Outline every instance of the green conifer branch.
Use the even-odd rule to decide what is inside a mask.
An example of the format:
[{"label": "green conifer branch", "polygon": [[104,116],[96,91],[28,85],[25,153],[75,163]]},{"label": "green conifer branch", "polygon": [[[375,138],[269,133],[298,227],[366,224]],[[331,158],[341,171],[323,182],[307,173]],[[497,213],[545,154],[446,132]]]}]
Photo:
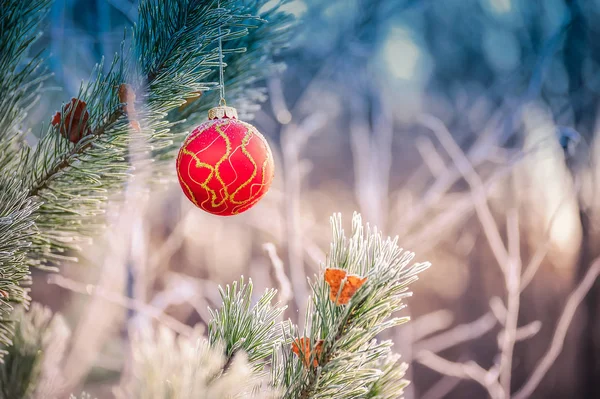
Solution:
[{"label": "green conifer branch", "polygon": [[[26,255],[32,238],[35,234],[33,214],[36,210],[39,204],[26,197],[26,196],[14,182],[0,184],[0,315],[0,347],[8,345],[12,334],[12,321],[11,314],[15,305],[23,302],[28,303],[27,286],[29,282],[29,271]],[[5,351],[0,349],[0,358]]]},{"label": "green conifer branch", "polygon": [[[102,63],[97,67],[90,82],[83,85],[77,98],[88,105],[90,131],[78,143],[71,143],[59,133],[65,123],[65,107],[61,108],[62,120],[58,126],[49,126],[33,150],[22,141],[24,132],[21,127],[27,108],[33,104],[44,76],[39,67],[39,57],[24,63],[28,48],[35,39],[38,26],[49,6],[50,0],[21,1],[11,0],[4,3],[0,11],[1,23],[0,54],[0,89],[4,95],[0,100],[0,163],[3,173],[0,180],[0,240],[3,250],[0,254],[0,270],[6,278],[0,284],[8,296],[0,295],[0,342],[5,344],[9,341],[11,303],[28,299],[23,285],[28,277],[28,265],[53,266],[64,260],[103,225],[102,215],[108,199],[117,197],[131,173],[131,158],[141,153],[156,154],[160,153],[173,160],[173,123],[166,119],[167,114],[181,105],[192,93],[215,88],[216,48],[219,26],[226,42],[238,40],[246,36],[250,28],[263,26],[264,22],[254,16],[267,0],[254,1],[240,8],[235,1],[223,0],[221,9],[216,7],[216,1],[176,0],[165,2],[157,0],[143,0],[140,5],[140,23],[133,29],[132,47],[122,46],[120,53],[116,55],[108,72],[102,74]],[[136,116],[142,128],[140,133],[130,131],[130,120],[118,95],[119,85],[129,83],[137,96],[135,103]],[[240,48],[228,48],[231,60],[256,57],[252,52],[245,52]],[[281,26],[273,26],[273,32]]]},{"label": "green conifer branch", "polygon": [[[329,288],[321,277],[312,284],[314,295],[306,317],[309,333],[298,334],[298,328],[285,321],[279,321],[283,309],[271,304],[276,294],[275,290],[268,290],[254,302],[252,295],[252,283],[242,279],[220,290],[223,304],[219,310],[212,310],[207,338],[201,337],[199,328],[190,336],[177,336],[165,327],[155,330],[146,328],[132,331],[131,345],[133,353],[129,378],[123,380],[117,392],[118,398],[161,398],[166,396],[181,399],[224,397],[289,398],[393,399],[399,397],[408,382],[404,378],[407,365],[399,362],[399,356],[392,354],[392,341],[378,342],[374,337],[381,331],[404,322],[408,318],[393,318],[392,313],[402,308],[403,299],[410,295],[406,287],[417,279],[416,275],[428,267],[428,263],[411,263],[414,255],[397,247],[395,239],[384,239],[376,229],[363,228],[359,215],[354,215],[352,235],[346,238],[341,227],[341,216],[335,215],[332,219],[334,237],[326,267],[338,266],[353,273],[366,275],[369,279],[354,295],[347,305],[336,306],[329,296]],[[290,345],[299,335],[308,336],[312,341],[323,340],[322,352],[313,354],[308,365],[290,351]],[[270,367],[272,372],[270,384],[265,378]]]},{"label": "green conifer branch", "polygon": [[377,361],[376,367],[380,369],[382,374],[371,386],[366,398],[373,399],[394,399],[398,398],[405,388],[410,382],[404,378],[408,365],[399,361],[400,356],[390,353],[378,360]]},{"label": "green conifer branch", "polygon": [[25,132],[23,125],[28,109],[36,104],[38,96],[37,92],[46,76],[40,65],[42,60],[38,55],[27,61],[29,49],[39,36],[37,30],[40,23],[47,13],[51,0],[35,0],[24,2],[17,0],[4,0],[0,9],[0,91],[2,95],[0,99],[0,152],[0,168],[4,168],[15,156],[16,150],[20,147]]},{"label": "green conifer branch", "polygon": [[[171,130],[173,123],[166,119],[167,114],[183,104],[189,95],[216,87],[217,83],[213,81],[217,65],[215,46],[221,29],[224,42],[239,40],[247,35],[250,28],[266,24],[249,13],[257,11],[266,1],[256,1],[251,6],[239,8],[236,1],[223,1],[221,9],[216,7],[216,3],[196,0],[177,0],[168,2],[145,0],[140,4],[139,23],[134,27],[132,48],[125,49],[114,59],[110,71],[104,76],[99,67],[95,78],[81,89],[79,100],[86,102],[90,117],[91,133],[74,145],[59,136],[60,126],[51,127],[33,152],[28,153],[21,169],[22,179],[29,182],[29,194],[39,197],[43,201],[37,224],[42,233],[35,244],[37,264],[63,259],[69,249],[77,249],[79,243],[95,233],[102,224],[101,215],[108,196],[118,191],[131,172],[130,159],[138,153],[163,154],[171,169],[175,147],[179,144]],[[126,115],[118,96],[119,85],[129,83],[136,95],[135,109],[141,128],[142,144],[131,145],[136,133],[130,130],[130,115]],[[256,58],[253,53],[244,52],[242,48],[228,48],[232,59],[244,63],[244,58]]]},{"label": "green conifer branch", "polygon": [[248,357],[248,361],[256,371],[263,370],[271,355],[274,345],[278,345],[282,340],[282,331],[278,320],[285,309],[277,304],[270,305],[276,295],[276,290],[272,289],[266,291],[254,306],[252,306],[252,282],[245,283],[243,278],[238,282],[234,282],[231,286],[227,285],[224,289],[220,287],[220,292],[223,303],[219,310],[210,310],[212,319],[209,325],[209,342],[213,345],[223,345],[225,349],[226,362],[223,371],[227,370],[228,366],[238,352],[243,351]]},{"label": "green conifer branch", "polygon": [[[27,300],[23,284],[28,278],[27,264],[41,265],[60,260],[102,224],[101,216],[108,197],[118,192],[131,172],[131,158],[142,152],[168,159],[177,145],[172,124],[186,115],[191,125],[199,112],[212,105],[211,96],[179,110],[185,99],[216,87],[217,54],[214,47],[220,33],[226,45],[230,93],[245,107],[261,98],[260,88],[247,95],[243,92],[267,73],[263,59],[284,44],[290,20],[275,8],[257,15],[266,0],[242,2],[223,0],[219,9],[214,1],[188,0],[143,0],[140,6],[140,22],[134,29],[132,48],[122,48],[105,75],[99,65],[93,79],[81,88],[77,98],[88,105],[90,133],[74,144],[60,135],[66,112],[63,106],[61,124],[49,127],[34,150],[22,142],[24,113],[33,98],[30,93],[44,78],[36,75],[38,59],[17,70],[20,61],[12,61],[0,54],[0,66],[8,65],[8,74],[0,67],[0,89],[14,88],[16,95],[0,101],[9,113],[0,117],[0,166],[12,172],[0,176],[0,298],[0,339],[7,354],[7,366],[0,368],[3,388],[13,379],[20,381],[3,396],[14,398],[27,396],[35,387],[49,318],[17,314],[19,321],[14,347],[9,346],[11,303]],[[408,287],[429,264],[412,262],[414,254],[400,250],[395,240],[384,239],[379,231],[363,228],[360,216],[354,215],[351,237],[344,236],[339,215],[332,217],[334,236],[326,267],[337,268],[369,278],[346,305],[338,306],[329,299],[329,288],[321,273],[312,286],[313,293],[306,319],[307,332],[302,334],[287,322],[277,322],[283,310],[271,304],[275,291],[268,291],[252,306],[252,284],[241,281],[221,291],[224,307],[212,313],[208,341],[177,339],[169,331],[133,340],[137,371],[155,368],[155,372],[140,376],[122,389],[122,394],[137,397],[193,397],[231,390],[250,395],[263,385],[259,380],[272,360],[272,388],[281,389],[285,398],[395,398],[407,382],[403,378],[405,366],[399,366],[389,341],[378,342],[374,339],[379,332],[407,321],[391,314],[403,307],[403,300],[410,295]],[[39,0],[29,3],[12,0],[0,15],[8,34],[0,39],[0,48],[13,57],[25,54],[49,1]],[[118,95],[119,85],[129,83],[137,96],[134,108],[142,131],[133,133],[130,124],[132,115],[126,113]],[[322,352],[312,354],[308,366],[291,352],[290,343],[301,336],[309,336],[312,346],[322,339]],[[176,354],[158,362],[157,347]],[[238,376],[245,377],[246,385],[238,388],[230,383]],[[257,35],[247,36],[249,29],[254,29]],[[26,32],[17,39],[16,29]],[[273,40],[274,31],[282,40]],[[266,26],[261,18],[272,20]]]},{"label": "green conifer branch", "polygon": [[[133,354],[131,376],[128,380],[124,380],[116,392],[116,398],[121,399],[160,399],[164,398],[181,399],[244,398],[264,399],[277,397],[275,392],[263,383],[263,373],[254,370],[242,351],[228,362],[224,353],[223,347],[219,345],[211,345],[207,339],[197,334],[191,337],[176,336],[172,331],[165,328],[160,328],[155,331],[148,329],[134,332],[132,343]],[[229,366],[226,373],[222,372],[227,362]]]},{"label": "green conifer branch", "polygon": [[52,315],[51,310],[34,302],[29,312],[20,306],[13,314],[15,322],[15,330],[12,345],[3,345],[3,349],[6,353],[3,360],[0,364],[0,399],[43,398],[57,397],[61,382],[60,369],[59,365],[66,347],[66,341],[69,336],[69,331],[64,321],[60,315]]},{"label": "green conifer branch", "polygon": [[[48,11],[50,0],[35,0],[29,1],[5,0],[0,8],[0,94],[0,172],[0,251],[0,347],[6,347],[10,342],[13,324],[10,316],[15,305],[29,300],[26,287],[29,282],[29,275],[27,253],[30,248],[33,237],[37,234],[34,222],[35,214],[39,207],[39,201],[28,197],[16,170],[21,150],[25,145],[23,140],[27,131],[24,125],[28,110],[37,103],[38,91],[43,81],[47,77],[40,65],[42,60],[39,56],[28,60],[28,50],[38,37],[38,26]],[[0,349],[0,358],[2,357],[4,349]]]},{"label": "green conifer branch", "polygon": [[[224,51],[226,94],[227,102],[237,108],[240,114],[250,115],[258,109],[258,104],[266,99],[266,91],[263,84],[257,84],[284,68],[283,64],[274,61],[273,56],[278,54],[289,45],[295,26],[295,19],[289,14],[283,12],[279,9],[280,4],[273,4],[273,8],[261,9],[265,2],[259,1],[241,2],[240,14],[255,15],[261,20],[267,22],[254,25],[250,34],[236,39],[230,39],[224,42]],[[204,118],[207,110],[218,102],[218,92],[204,92],[201,101],[194,101],[186,107],[175,109],[169,116],[169,120],[179,120],[184,121],[183,128],[190,128]],[[217,72],[213,71],[209,78],[218,81]]]},{"label": "green conifer branch", "polygon": [[[417,280],[417,274],[429,267],[429,262],[410,264],[415,254],[399,249],[396,240],[386,239],[375,229],[363,228],[360,215],[354,214],[351,237],[345,237],[342,227],[340,214],[332,217],[334,235],[330,254],[325,267],[346,269],[349,273],[365,276],[369,279],[354,295],[347,305],[336,306],[329,298],[329,287],[321,274],[312,285],[312,295],[306,325],[310,327],[306,334],[300,334],[293,330],[288,331],[295,340],[301,335],[307,335],[311,340],[311,349],[317,341],[323,340],[321,353],[311,353],[311,364],[308,368],[288,350],[276,371],[285,388],[285,397],[305,398],[364,398],[391,378],[396,379],[397,375],[392,375],[387,379],[381,380],[386,374],[387,365],[378,363],[390,355],[390,342],[377,342],[374,337],[382,331],[406,322],[408,318],[391,317],[392,313],[404,308],[403,300],[412,294],[408,291],[408,285]],[[312,358],[318,361],[318,367],[312,366]],[[405,384],[400,380],[395,385]]]}]

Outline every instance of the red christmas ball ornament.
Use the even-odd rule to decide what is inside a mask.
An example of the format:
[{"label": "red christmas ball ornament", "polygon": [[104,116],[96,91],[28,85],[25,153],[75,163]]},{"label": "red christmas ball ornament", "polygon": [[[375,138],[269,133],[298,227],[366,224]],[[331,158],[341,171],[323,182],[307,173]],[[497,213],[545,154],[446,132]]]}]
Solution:
[{"label": "red christmas ball ornament", "polygon": [[198,207],[205,211],[216,215],[227,216],[239,214],[251,208],[267,193],[274,175],[274,165],[272,153],[267,142],[254,126],[237,119],[237,111],[233,107],[219,106],[208,111],[209,120],[192,131],[183,144],[178,155],[176,165],[179,182],[186,196]]}]

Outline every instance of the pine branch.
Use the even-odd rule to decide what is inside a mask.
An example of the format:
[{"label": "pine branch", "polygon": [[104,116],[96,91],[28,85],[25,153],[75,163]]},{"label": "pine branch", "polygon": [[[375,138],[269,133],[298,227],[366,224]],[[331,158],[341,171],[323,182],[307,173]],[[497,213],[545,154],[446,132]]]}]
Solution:
[{"label": "pine branch", "polygon": [[[11,314],[13,310],[13,305],[24,302],[27,304],[29,300],[26,287],[30,280],[26,257],[26,253],[29,248],[32,237],[35,233],[33,215],[39,204],[27,198],[23,192],[19,192],[20,186],[14,182],[6,183],[0,181],[0,311],[0,347],[9,345],[12,332],[12,323]],[[4,353],[0,349],[0,356]]]},{"label": "pine branch", "polygon": [[249,363],[256,371],[263,370],[272,353],[273,347],[282,342],[281,326],[276,322],[281,316],[286,307],[279,307],[279,304],[271,305],[272,300],[276,297],[276,290],[267,290],[260,298],[256,304],[252,307],[252,284],[251,280],[246,284],[243,278],[238,282],[234,282],[231,286],[227,285],[225,289],[219,288],[223,304],[220,310],[210,310],[212,319],[209,325],[209,341],[213,346],[224,345],[226,361],[222,372],[227,371],[236,354],[241,351],[247,354]]},{"label": "pine branch", "polygon": [[[89,113],[89,133],[73,144],[62,136],[61,132],[72,129],[66,118],[66,106],[61,111],[61,122],[55,126],[50,126],[34,150],[25,149],[18,165],[19,179],[23,181],[29,196],[36,198],[42,203],[37,213],[36,225],[41,233],[35,237],[30,255],[31,264],[42,265],[62,260],[67,251],[78,248],[79,243],[98,231],[102,225],[101,215],[108,196],[122,186],[130,171],[129,161],[131,136],[128,123],[117,95],[117,88],[125,79],[124,55],[115,58],[108,73],[104,75],[100,72],[102,65],[98,65],[95,79],[83,87],[75,103],[85,104],[84,111]],[[88,130],[86,126],[79,128],[83,131]]]},{"label": "pine branch", "polygon": [[[242,2],[240,14],[258,15],[260,20],[265,22],[258,24],[253,20],[254,26],[250,34],[237,39],[225,40],[223,44],[224,48],[226,95],[228,102],[237,108],[240,114],[249,117],[259,108],[258,103],[266,101],[266,90],[263,83],[265,79],[283,69],[284,65],[275,61],[274,57],[284,50],[289,44],[295,29],[295,20],[291,15],[282,12],[280,8],[286,1],[281,1],[265,6],[268,2],[263,0]],[[185,121],[182,128],[190,128],[204,119],[207,110],[218,101],[218,92],[205,92],[197,101],[192,98],[190,103],[173,111],[169,116],[169,120],[181,120]],[[214,80],[218,79],[216,71],[209,77]]]},{"label": "pine branch", "polygon": [[242,351],[231,361],[227,373],[221,373],[227,361],[222,347],[210,345],[207,339],[197,334],[190,338],[181,337],[176,338],[174,333],[164,327],[155,332],[146,330],[137,332],[132,339],[133,358],[131,378],[123,382],[117,391],[117,398],[138,399],[156,399],[168,397],[175,399],[232,398],[274,398],[275,392],[262,384],[262,375],[253,370]]},{"label": "pine branch", "polygon": [[[310,359],[317,361],[317,367],[310,361],[308,367],[287,351],[282,364],[276,366],[277,378],[281,379],[286,392],[284,397],[309,398],[319,398],[334,397],[343,399],[373,397],[370,393],[377,389],[378,383],[383,383],[387,368],[379,360],[390,356],[390,342],[378,343],[374,338],[382,331],[407,321],[409,319],[391,317],[392,313],[403,308],[403,299],[409,296],[408,285],[417,279],[417,274],[429,267],[429,262],[409,265],[415,254],[398,249],[396,240],[386,239],[375,229],[363,228],[360,216],[355,214],[353,218],[352,234],[348,239],[342,230],[340,214],[332,218],[334,237],[326,267],[343,269],[350,273],[368,277],[367,281],[351,298],[347,305],[336,305],[330,298],[330,288],[321,275],[312,285],[313,298],[310,304],[314,310],[308,311],[306,325],[311,327],[308,335],[313,349],[317,341],[322,340],[321,353],[310,353]],[[298,336],[292,328],[289,333],[293,336]],[[402,385],[406,383],[396,381],[395,385]]]},{"label": "pine branch", "polygon": [[[108,197],[117,197],[132,171],[131,160],[142,153],[161,154],[172,161],[174,134],[169,131],[173,125],[165,117],[194,93],[216,87],[217,58],[215,48],[221,26],[223,40],[233,42],[243,39],[251,28],[264,24],[254,16],[267,0],[256,1],[240,8],[235,1],[222,1],[222,8],[217,9],[215,1],[183,0],[169,1],[145,0],[140,3],[140,23],[135,27],[132,48],[123,46],[106,75],[101,64],[97,67],[90,82],[82,86],[76,102],[86,102],[85,112],[89,112],[89,132],[74,144],[60,135],[67,129],[67,106],[61,109],[60,124],[48,127],[35,149],[29,149],[22,140],[24,132],[21,126],[28,108],[33,105],[43,78],[38,57],[24,63],[24,58],[50,2],[46,0],[23,1],[7,0],[0,10],[0,110],[0,168],[0,272],[7,278],[0,281],[0,343],[8,344],[10,335],[8,316],[13,309],[10,304],[28,300],[23,286],[28,279],[28,265],[53,266],[66,259],[103,226],[102,216]],[[130,84],[138,99],[133,104],[142,129],[132,133],[129,118],[117,92],[123,83]],[[266,50],[258,48],[244,54],[243,49],[230,48],[229,61],[242,65],[251,60],[268,59]],[[263,43],[276,32],[263,29]]]},{"label": "pine branch", "polygon": [[[142,1],[140,8],[140,23],[134,30],[133,48],[124,48],[114,59],[110,70],[104,75],[102,64],[97,67],[94,78],[83,86],[74,103],[62,106],[58,123],[48,127],[35,149],[28,148],[22,141],[21,123],[27,108],[35,101],[29,92],[39,88],[43,76],[33,79],[40,60],[34,59],[18,72],[19,58],[34,40],[30,35],[37,27],[49,2],[45,0],[31,3],[12,1],[2,11],[2,31],[0,63],[0,89],[12,95],[1,98],[0,105],[8,111],[0,117],[0,165],[11,172],[3,175],[0,184],[0,237],[7,250],[0,253],[0,270],[11,279],[0,283],[0,334],[0,341],[8,345],[11,332],[7,319],[12,309],[7,301],[18,302],[28,299],[23,284],[28,278],[28,265],[49,265],[64,259],[66,254],[102,226],[101,216],[108,197],[119,191],[131,171],[131,159],[144,152],[161,151],[171,145],[170,122],[164,117],[194,93],[216,87],[213,81],[217,67],[215,45],[221,27],[223,41],[239,41],[262,22],[251,14],[267,1],[262,1],[240,8],[232,1],[223,1],[223,8],[217,9],[214,2],[179,0],[168,3],[156,0]],[[274,293],[267,293],[262,301],[248,313],[257,321],[262,320],[267,325],[253,325],[241,341],[233,342],[215,385],[225,380],[234,369],[240,371],[246,367],[242,352],[247,351],[253,369],[261,369],[272,346],[263,344],[276,336],[274,320],[282,311],[267,306]],[[16,376],[23,385],[15,385],[7,397],[24,397],[38,381],[39,352],[33,351],[23,369],[31,374]],[[127,113],[117,90],[125,83],[130,84],[138,99],[132,106],[141,126],[138,137],[130,131],[132,114]],[[83,132],[83,138],[73,140],[70,136],[69,106],[83,106],[83,116],[75,127]],[[233,63],[246,64],[243,48],[227,49]],[[249,57],[260,61],[269,55],[269,46],[254,48]],[[258,65],[244,76],[266,72]],[[34,334],[28,330],[22,339],[35,338]],[[22,342],[17,340],[12,350],[20,350]],[[257,79],[247,79],[246,87]],[[261,40],[267,41],[270,31]]]},{"label": "pine branch", "polygon": [[[12,333],[12,321],[10,315],[15,304],[28,302],[27,287],[30,281],[26,254],[36,233],[34,224],[35,214],[40,205],[38,201],[27,197],[19,178],[15,178],[14,165],[19,159],[19,149],[24,146],[23,138],[27,131],[22,127],[29,108],[36,104],[39,90],[45,77],[40,67],[41,57],[26,59],[28,50],[38,37],[37,33],[38,25],[48,11],[50,0],[34,0],[25,2],[18,0],[5,0],[0,8],[0,111],[0,180],[0,347],[9,345]],[[4,352],[0,349],[0,359]]]},{"label": "pine branch", "polygon": [[0,399],[16,399],[27,398],[38,399],[55,397],[60,386],[61,377],[59,364],[66,346],[69,331],[61,316],[52,316],[51,310],[35,303],[27,313],[22,307],[13,313],[16,326],[12,345],[5,346],[6,353],[3,363],[0,363]]},{"label": "pine branch", "polygon": [[[391,353],[392,341],[377,342],[374,337],[383,330],[404,322],[408,318],[392,318],[391,313],[402,308],[402,300],[408,296],[407,285],[417,279],[416,275],[428,267],[428,263],[410,264],[414,255],[398,248],[395,240],[383,239],[378,230],[364,229],[359,215],[354,215],[352,236],[347,239],[341,227],[341,215],[332,217],[334,236],[327,267],[339,266],[350,272],[367,276],[367,282],[350,296],[348,304],[339,306],[331,299],[329,286],[320,277],[313,285],[314,298],[311,302],[314,312],[308,311],[306,325],[310,327],[309,338],[314,349],[317,340],[322,340],[322,350],[308,354],[306,363],[304,353],[299,353],[301,361],[290,351],[291,337],[298,337],[297,328],[288,322],[279,322],[283,309],[271,304],[277,293],[268,289],[253,306],[251,281],[245,284],[244,279],[220,289],[224,306],[211,312],[213,318],[209,324],[208,340],[198,336],[175,338],[175,334],[166,328],[140,331],[132,337],[133,355],[131,377],[124,380],[118,392],[118,398],[161,398],[166,396],[178,399],[255,396],[305,399],[328,398],[355,398],[388,399],[397,398],[408,383],[404,378],[407,365],[398,362],[399,357]],[[270,385],[263,379],[270,362],[272,372]]]},{"label": "pine branch", "polygon": [[[236,7],[237,14],[253,16],[242,20],[244,32],[249,31],[246,35],[235,37],[228,29],[222,29],[225,70],[226,97],[229,104],[237,108],[240,117],[249,119],[260,108],[259,104],[267,99],[265,80],[285,66],[275,61],[275,56],[288,45],[295,27],[293,16],[284,12],[280,8],[287,1],[283,0],[273,2],[266,0],[256,0],[242,1],[224,0],[220,3],[222,8]],[[152,151],[152,156],[156,161],[157,174],[165,180],[173,179],[175,175],[171,163],[173,158],[190,130],[205,120],[208,109],[219,102],[218,89],[218,54],[215,42],[206,48],[210,53],[210,59],[204,64],[213,66],[204,79],[215,83],[211,86],[207,84],[205,88],[191,91],[186,94],[184,103],[170,111],[167,119],[176,123],[172,130],[172,144],[165,148]]]},{"label": "pine branch", "polygon": [[[33,152],[27,151],[20,165],[20,179],[27,182],[29,195],[38,197],[43,204],[38,213],[37,225],[42,233],[35,241],[31,255],[35,264],[51,264],[64,259],[67,252],[78,248],[80,243],[86,241],[102,227],[102,215],[107,198],[120,190],[131,172],[131,160],[141,154],[161,155],[171,163],[174,156],[173,134],[170,130],[173,124],[164,118],[171,111],[178,107],[193,93],[216,87],[216,83],[206,79],[215,76],[217,64],[215,48],[221,26],[224,41],[238,40],[248,34],[248,29],[261,21],[246,12],[255,11],[263,2],[258,2],[252,7],[237,9],[234,1],[224,1],[221,9],[216,8],[216,3],[196,0],[179,0],[166,3],[158,0],[145,0],[140,5],[140,20],[133,33],[134,39],[131,49],[122,48],[121,54],[114,59],[110,71],[104,76],[101,64],[97,69],[96,77],[81,89],[78,100],[84,102],[89,115],[90,132],[74,145],[63,138],[59,132],[64,131],[66,124],[64,106],[60,125],[51,127]],[[130,127],[131,115],[127,115],[117,92],[123,83],[129,83],[137,98],[132,107],[142,128],[138,135]],[[231,49],[236,58],[244,58],[239,49]],[[152,176],[154,172],[147,172],[146,177]]]},{"label": "pine branch", "polygon": [[[28,197],[32,197],[37,196],[40,191],[46,188],[48,188],[53,178],[58,174],[71,165],[69,160],[74,159],[79,155],[85,154],[85,150],[89,148],[91,144],[89,143],[78,147],[74,147],[61,159],[55,164],[37,181],[29,188]],[[118,109],[109,116],[107,121],[94,130],[90,135],[90,137],[98,137],[105,133],[107,129],[113,126],[123,114],[122,110]]]},{"label": "pine branch", "polygon": [[27,114],[27,110],[37,102],[38,92],[45,77],[40,67],[41,57],[36,57],[27,61],[27,53],[29,49],[39,36],[37,32],[38,26],[48,11],[50,0],[35,0],[24,2],[17,0],[5,0],[0,9],[0,94],[0,108],[2,112],[0,116],[0,168],[5,167],[10,159],[15,155],[15,151],[21,144],[24,132],[22,124]]},{"label": "pine branch", "polygon": [[390,352],[387,356],[378,361],[377,367],[384,373],[372,384],[366,398],[373,399],[396,399],[401,395],[404,389],[409,383],[404,377],[408,366],[406,363],[399,362],[400,355],[395,355]]}]

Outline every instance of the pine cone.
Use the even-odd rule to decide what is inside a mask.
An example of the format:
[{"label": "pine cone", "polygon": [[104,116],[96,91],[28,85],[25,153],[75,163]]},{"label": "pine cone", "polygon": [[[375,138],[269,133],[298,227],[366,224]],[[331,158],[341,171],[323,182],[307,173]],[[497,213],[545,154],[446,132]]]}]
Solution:
[{"label": "pine cone", "polygon": [[[64,107],[65,117],[63,123],[60,127],[60,134],[67,138],[73,143],[78,143],[82,137],[91,133],[91,129],[88,124],[89,118],[89,113],[86,108],[86,103],[73,97],[70,102]],[[57,112],[54,116],[51,122],[53,126],[57,126],[61,124],[61,112]]]}]

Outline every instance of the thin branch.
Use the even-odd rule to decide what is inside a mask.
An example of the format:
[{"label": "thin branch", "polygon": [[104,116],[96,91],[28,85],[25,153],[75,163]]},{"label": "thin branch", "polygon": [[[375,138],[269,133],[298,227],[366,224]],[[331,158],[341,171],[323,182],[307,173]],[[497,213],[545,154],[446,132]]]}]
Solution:
[{"label": "thin branch", "polygon": [[490,299],[489,304],[491,310],[494,315],[503,327],[505,323],[507,310],[501,298],[495,296]]},{"label": "thin branch", "polygon": [[570,196],[567,192],[563,197],[551,216],[547,227],[546,228],[544,235],[545,240],[543,244],[539,246],[527,266],[521,278],[521,293],[527,287],[534,277],[550,248],[552,228],[559,214],[561,209]]},{"label": "thin branch", "polygon": [[410,325],[412,332],[412,339],[414,343],[426,337],[439,331],[444,330],[450,327],[454,318],[452,312],[446,309],[441,309],[421,316],[411,321]]},{"label": "thin branch", "polygon": [[464,363],[453,362],[443,358],[429,351],[424,351],[419,358],[418,361],[429,368],[441,374],[458,378],[463,379],[476,381],[487,390],[490,396],[494,399],[500,399],[504,397],[503,391],[498,381],[491,377],[490,373],[476,363],[472,361]]},{"label": "thin branch", "polygon": [[525,269],[521,279],[521,293],[528,286],[539,269],[548,252],[550,245],[550,240],[548,237],[545,242],[537,248],[533,256]]},{"label": "thin branch", "polygon": [[[293,288],[295,304],[301,315],[305,312],[305,305],[304,300],[308,295],[306,284],[306,279],[302,232],[302,221],[300,215],[302,179],[301,162],[301,153],[309,138],[318,132],[325,124],[327,117],[325,113],[316,113],[307,117],[298,125],[291,123],[282,127],[281,140],[282,152],[284,167],[285,194],[286,198],[285,205],[285,225],[288,247],[288,267]],[[298,321],[303,321],[301,316]]]},{"label": "thin branch", "polygon": [[[149,304],[158,310],[163,311],[173,305],[189,304],[207,326],[211,319],[209,309],[209,305],[204,295],[205,291],[204,287],[196,281],[189,279],[184,276],[174,273],[166,275],[166,287],[151,298]],[[179,314],[181,320],[187,316]]]},{"label": "thin branch", "polygon": [[391,167],[391,155],[393,132],[390,111],[384,104],[379,104],[375,107],[381,110],[372,115],[367,111],[370,103],[376,103],[377,101],[374,95],[368,95],[365,100],[357,96],[351,96],[350,105],[351,109],[350,124],[349,130],[354,174],[355,178],[355,196],[362,214],[372,223],[385,230],[386,214],[388,207],[389,179]]},{"label": "thin branch", "polygon": [[[538,320],[534,321],[523,326],[518,328],[515,332],[514,338],[516,342],[524,341],[536,335],[540,330],[543,324]],[[499,333],[498,340],[500,346],[504,339],[504,330]]]},{"label": "thin branch", "polygon": [[326,257],[325,253],[321,249],[314,241],[312,241],[310,237],[306,237],[304,241],[305,245],[304,246],[305,252],[308,257],[308,259],[312,261],[317,268],[325,261]]},{"label": "thin branch", "polygon": [[445,162],[429,138],[424,136],[420,136],[416,138],[415,144],[416,148],[428,169],[434,177],[438,178],[446,168]]},{"label": "thin branch", "polygon": [[591,265],[582,281],[570,295],[563,311],[561,315],[550,346],[547,352],[538,363],[536,368],[530,378],[520,390],[515,393],[513,399],[524,399],[530,397],[558,357],[562,349],[567,332],[575,313],[583,300],[593,285],[600,274],[600,258],[597,258]]},{"label": "thin branch", "polygon": [[491,312],[488,312],[473,322],[459,325],[445,332],[433,337],[420,341],[415,344],[415,352],[417,352],[417,359],[421,352],[428,351],[437,353],[460,344],[480,337],[491,330],[496,325],[497,321],[495,317]]},{"label": "thin branch", "polygon": [[270,259],[275,275],[279,287],[278,298],[283,307],[285,305],[293,298],[293,293],[291,284],[286,274],[285,274],[283,262],[277,253],[275,245],[272,243],[263,243],[263,248],[268,255]]},{"label": "thin branch", "polygon": [[423,115],[419,118],[419,122],[434,132],[439,141],[446,150],[459,171],[471,188],[476,212],[481,223],[485,234],[494,255],[500,268],[504,269],[508,263],[508,254],[503,242],[497,225],[493,217],[487,201],[487,197],[484,185],[480,177],[463,151],[454,139],[441,120],[430,115]]},{"label": "thin branch", "polygon": [[[477,139],[467,154],[471,164],[477,166],[489,159],[490,152],[493,148],[502,146],[509,138],[514,126],[521,117],[523,107],[538,93],[543,82],[542,78],[554,54],[559,47],[561,37],[569,23],[565,21],[545,43],[537,59],[526,91],[508,115],[503,111],[497,111],[490,117],[482,134],[477,135]],[[443,172],[428,189],[414,211],[407,215],[402,221],[405,226],[411,226],[415,223],[419,223],[424,215],[452,186],[462,176],[457,166],[446,168]],[[510,170],[515,162],[510,162]],[[496,141],[491,139],[497,137]]]},{"label": "thin branch", "polygon": [[[418,246],[419,250],[425,252],[434,247],[444,237],[441,233],[448,230],[457,225],[460,220],[470,214],[474,206],[472,194],[468,194],[463,197],[458,199],[454,198],[451,206],[435,216],[419,230],[407,236],[405,242],[406,247],[412,248]],[[511,172],[516,161],[514,161],[506,165],[497,168],[483,184],[486,193],[489,193],[497,182]],[[421,209],[422,205],[422,201],[418,201],[420,202],[405,215],[408,219],[413,219],[418,212],[424,213]],[[409,231],[408,226],[414,224],[408,222],[403,218],[403,226],[395,226],[398,231]],[[443,198],[441,194],[435,202],[437,207],[442,201]]]},{"label": "thin branch", "polygon": [[101,287],[90,284],[86,284],[58,275],[51,275],[48,279],[48,283],[52,284],[76,293],[95,296],[128,309],[131,309],[150,317],[154,318],[177,333],[187,336],[191,336],[193,332],[193,328],[184,324],[156,308],[134,299],[129,298],[107,291]]},{"label": "thin branch", "polygon": [[507,307],[506,316],[504,324],[505,328],[501,348],[499,373],[500,371],[500,382],[505,393],[506,397],[510,397],[510,387],[512,372],[512,364],[514,347],[516,340],[516,336],[518,325],[518,319],[520,304],[520,284],[521,268],[520,245],[518,214],[517,209],[510,209],[507,215],[508,257],[508,266],[505,270],[505,280],[507,291]]},{"label": "thin branch", "polygon": [[188,210],[185,214],[181,216],[179,220],[172,230],[169,235],[158,249],[153,251],[148,262],[149,263],[148,270],[152,272],[158,267],[164,265],[175,253],[179,249],[180,249],[185,239],[185,229],[187,220],[192,211]]},{"label": "thin branch", "polygon": [[444,375],[442,378],[425,391],[420,397],[422,399],[437,399],[444,398],[460,383],[461,379],[456,378]]},{"label": "thin branch", "polygon": [[280,76],[275,78],[269,79],[268,84],[269,91],[270,95],[270,102],[273,113],[276,118],[278,123],[285,125],[291,122],[292,118],[292,115],[287,105],[283,95],[283,89],[281,80]]},{"label": "thin branch", "polygon": [[[71,149],[69,153],[63,156],[61,161],[57,163],[48,170],[42,178],[38,179],[35,183],[29,190],[28,197],[32,197],[38,195],[39,192],[48,186],[52,178],[71,165],[70,160],[75,158],[78,155],[83,154],[86,149],[90,148],[91,143],[80,146],[76,146]],[[107,131],[112,125],[118,121],[119,117],[123,115],[123,111],[119,108],[109,115],[105,122],[95,129],[89,136],[99,137]]]}]

